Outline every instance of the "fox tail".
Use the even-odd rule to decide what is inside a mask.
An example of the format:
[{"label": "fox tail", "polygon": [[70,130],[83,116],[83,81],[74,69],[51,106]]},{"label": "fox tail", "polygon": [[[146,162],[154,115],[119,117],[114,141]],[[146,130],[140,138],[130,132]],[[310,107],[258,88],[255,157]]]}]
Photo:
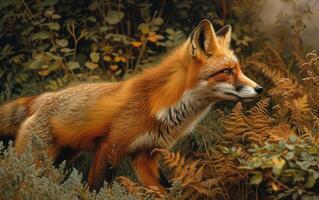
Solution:
[{"label": "fox tail", "polygon": [[14,138],[16,135],[22,122],[29,116],[30,112],[30,107],[34,98],[35,97],[24,97],[10,102],[0,107],[0,137],[7,137]]}]

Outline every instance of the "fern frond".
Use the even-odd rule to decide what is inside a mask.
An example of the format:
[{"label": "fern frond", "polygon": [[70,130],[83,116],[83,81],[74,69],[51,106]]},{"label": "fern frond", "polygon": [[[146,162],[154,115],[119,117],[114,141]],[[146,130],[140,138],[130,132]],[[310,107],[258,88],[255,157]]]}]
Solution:
[{"label": "fern frond", "polygon": [[268,112],[268,108],[270,103],[270,99],[268,98],[260,100],[252,109],[251,108],[248,112],[247,122],[248,122],[251,128],[251,131],[258,132],[256,133],[261,133],[267,131],[275,121],[270,115]]},{"label": "fern frond", "polygon": [[144,195],[145,188],[137,183],[133,182],[130,178],[122,176],[117,177],[117,179],[118,181],[119,179],[120,184],[124,186],[127,190],[128,192],[134,196],[139,199],[143,199],[143,195]]},{"label": "fern frond", "polygon": [[309,112],[310,110],[310,108],[308,100],[308,96],[306,95],[303,96],[299,98],[297,98],[293,100],[293,104],[298,111],[303,112]]},{"label": "fern frond", "polygon": [[165,198],[165,195],[161,192],[159,188],[155,186],[150,186],[146,188],[144,188],[144,196],[147,197],[143,199],[162,200],[166,199]]},{"label": "fern frond", "polygon": [[[241,135],[241,134],[249,129],[249,125],[247,124],[247,120],[245,115],[243,111],[243,107],[241,102],[240,102],[236,104],[231,113],[227,116],[223,118],[221,120],[224,125],[224,130],[225,128],[226,132],[232,135]],[[227,134],[225,135],[227,138]]]},{"label": "fern frond", "polygon": [[247,112],[250,115],[269,115],[268,110],[267,110],[269,106],[270,100],[270,98],[266,98],[264,99],[263,99],[256,103],[256,105],[251,109]]},{"label": "fern frond", "polygon": [[173,153],[165,149],[154,149],[153,152],[158,152],[162,154],[163,158],[163,164],[169,168],[169,169],[173,169],[177,168],[177,171],[179,171],[179,167],[182,166],[184,166],[185,162],[185,158],[178,152],[177,153]]},{"label": "fern frond", "polygon": [[291,129],[289,124],[280,124],[277,126],[272,128],[269,133],[270,137],[270,140],[273,141],[287,140],[288,138],[294,134],[295,134],[293,130]]},{"label": "fern frond", "polygon": [[205,164],[201,163],[201,160],[188,161],[182,156],[178,153],[171,152],[167,150],[163,149],[156,149],[155,152],[160,152],[163,156],[163,162],[166,167],[170,170],[174,172],[171,181],[175,182],[179,182],[180,184],[185,190],[182,197],[188,199],[192,196],[194,199],[194,195],[199,194],[207,196],[213,196],[215,190],[211,190],[210,186],[210,182],[205,180],[204,175],[205,168]]}]

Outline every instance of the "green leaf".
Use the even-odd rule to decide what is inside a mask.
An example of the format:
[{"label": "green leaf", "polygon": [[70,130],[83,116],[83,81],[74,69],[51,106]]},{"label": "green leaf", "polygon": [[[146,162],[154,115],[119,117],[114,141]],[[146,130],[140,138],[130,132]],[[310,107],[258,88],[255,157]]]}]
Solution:
[{"label": "green leaf", "polygon": [[78,62],[71,61],[67,63],[68,69],[73,70],[79,68],[80,68],[80,66]]},{"label": "green leaf", "polygon": [[47,39],[51,37],[51,33],[50,32],[46,32],[42,31],[44,32],[39,32],[34,34],[31,40],[33,41],[36,40],[43,40]]},{"label": "green leaf", "polygon": [[99,66],[95,63],[94,63],[87,61],[85,64],[85,66],[91,70],[93,70],[97,68]]},{"label": "green leaf", "polygon": [[92,22],[96,22],[96,18],[94,16],[90,16],[86,18],[88,21]]},{"label": "green leaf", "polygon": [[285,159],[290,160],[294,158],[294,153],[293,152],[289,152],[285,155]]},{"label": "green leaf", "polygon": [[51,17],[53,18],[51,19],[60,19],[61,17],[61,16],[57,14],[53,14]]},{"label": "green leaf", "polygon": [[308,175],[307,180],[304,186],[306,186],[304,187],[311,189],[309,188],[314,188],[312,187],[316,184],[316,180],[313,175],[309,174],[311,175]]},{"label": "green leaf", "polygon": [[60,27],[61,27],[59,23],[53,22],[52,23],[48,23],[44,24],[49,27],[48,28],[52,30],[56,30],[56,31],[60,29]]},{"label": "green leaf", "polygon": [[308,154],[314,155],[318,154],[318,148],[315,146],[311,146],[308,152],[310,153]]},{"label": "green leaf", "polygon": [[169,35],[174,35],[175,33],[175,31],[171,28],[169,28],[165,30]]},{"label": "green leaf", "polygon": [[289,141],[292,143],[295,143],[297,139],[297,136],[296,135],[292,135],[289,137]]},{"label": "green leaf", "polygon": [[262,182],[263,178],[263,176],[261,172],[256,172],[250,179],[250,184],[254,184],[258,185]]},{"label": "green leaf", "polygon": [[56,42],[59,46],[64,47],[66,47],[68,45],[68,41],[65,39],[60,39],[62,40],[57,39]]},{"label": "green leaf", "polygon": [[91,52],[90,55],[91,61],[95,63],[98,63],[100,58],[100,57],[99,53],[95,52]]},{"label": "green leaf", "polygon": [[162,18],[160,17],[158,17],[154,19],[153,22],[154,25],[161,26],[163,23],[164,22]]},{"label": "green leaf", "polygon": [[45,11],[44,14],[46,17],[49,17],[53,15],[55,11],[51,9],[49,9]]},{"label": "green leaf", "polygon": [[263,164],[261,159],[257,157],[255,157],[253,158],[252,167],[257,168],[261,166],[263,165],[261,164]]},{"label": "green leaf", "polygon": [[51,63],[48,67],[48,68],[50,72],[53,71],[57,70],[60,66],[59,62],[55,62]]},{"label": "green leaf", "polygon": [[278,148],[282,150],[286,148],[286,142],[284,141],[279,141],[278,144]]},{"label": "green leaf", "polygon": [[279,176],[281,173],[286,162],[284,159],[280,158],[273,157],[272,159],[273,167],[272,172],[277,176]]},{"label": "green leaf", "polygon": [[106,22],[110,23],[108,24],[114,25],[120,22],[124,17],[124,13],[120,11],[117,11],[109,10],[106,17],[104,18]]},{"label": "green leaf", "polygon": [[73,50],[69,48],[63,48],[62,47],[61,52],[65,53],[69,53],[74,51]]},{"label": "green leaf", "polygon": [[139,23],[138,30],[139,30],[143,33],[146,34],[150,32],[150,25],[147,23],[141,23],[140,25]]}]

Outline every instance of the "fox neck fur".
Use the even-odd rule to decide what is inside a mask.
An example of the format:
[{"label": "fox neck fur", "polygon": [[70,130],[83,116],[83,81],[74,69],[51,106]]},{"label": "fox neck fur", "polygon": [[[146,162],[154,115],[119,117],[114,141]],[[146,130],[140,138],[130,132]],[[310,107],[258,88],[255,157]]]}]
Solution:
[{"label": "fox neck fur", "polygon": [[[195,61],[184,57],[185,52],[183,52],[186,48],[182,46],[173,53],[174,57],[169,57],[164,60],[156,67],[146,70],[143,74],[128,82],[127,84],[132,86],[132,90],[136,94],[143,94],[149,98],[143,100],[145,100],[146,105],[149,105],[147,112],[143,112],[144,114],[148,113],[150,118],[154,117],[154,125],[147,131],[138,135],[129,147],[130,151],[141,148],[170,147],[180,138],[191,131],[196,124],[206,114],[213,102],[213,98],[208,95],[207,87],[203,87],[205,83],[199,83],[194,80],[194,74],[199,73],[196,69],[196,63],[188,63]],[[195,66],[195,67],[190,68],[187,66]],[[200,62],[199,60],[194,62]]]}]

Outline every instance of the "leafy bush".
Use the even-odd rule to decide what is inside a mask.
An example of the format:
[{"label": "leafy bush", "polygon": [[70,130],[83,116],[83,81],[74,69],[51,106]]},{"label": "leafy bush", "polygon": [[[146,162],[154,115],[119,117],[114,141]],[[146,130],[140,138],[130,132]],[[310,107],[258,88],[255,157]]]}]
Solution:
[{"label": "leafy bush", "polygon": [[[298,199],[300,196],[303,199],[318,199],[319,171],[318,161],[319,147],[318,142],[310,139],[300,139],[295,136],[291,136],[288,141],[280,141],[276,143],[267,143],[263,146],[254,146],[248,149],[249,155],[248,159],[238,158],[241,164],[239,169],[246,169],[249,173],[254,175],[250,179],[250,183],[259,185],[263,182],[267,184],[266,187],[270,188],[266,190],[272,191],[272,196],[277,199]],[[240,149],[233,149],[234,154],[240,155]]]}]

